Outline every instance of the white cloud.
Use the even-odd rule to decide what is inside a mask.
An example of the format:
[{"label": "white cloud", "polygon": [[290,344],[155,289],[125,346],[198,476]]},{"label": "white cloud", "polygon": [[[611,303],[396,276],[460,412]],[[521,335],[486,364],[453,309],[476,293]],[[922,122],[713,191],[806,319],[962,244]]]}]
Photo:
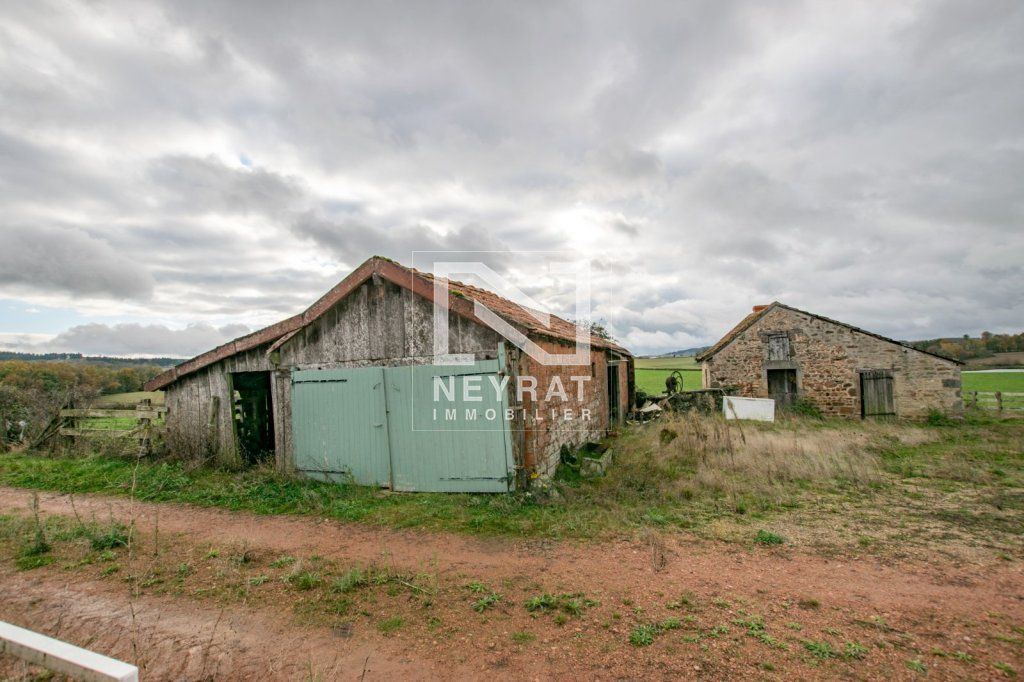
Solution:
[{"label": "white cloud", "polygon": [[[595,263],[595,312],[637,351],[661,351],[714,341],[754,304],[779,299],[901,338],[1019,328],[1024,315],[1023,194],[1024,47],[1024,7],[1014,2],[901,4],[715,2],[646,4],[641,12],[630,2],[481,5],[452,2],[395,5],[312,1],[303,5],[138,1],[114,6],[44,2],[4,6],[0,40],[0,295],[30,304],[69,308],[99,321],[123,315],[180,330],[192,323],[257,327],[302,309],[358,263],[376,252],[406,261],[413,249],[577,250]],[[63,337],[114,353],[121,340],[96,332]],[[33,332],[23,319],[0,318],[0,335]],[[168,336],[191,350],[202,335]],[[155,343],[142,328],[133,347]],[[536,277],[516,267],[525,289]]]}]

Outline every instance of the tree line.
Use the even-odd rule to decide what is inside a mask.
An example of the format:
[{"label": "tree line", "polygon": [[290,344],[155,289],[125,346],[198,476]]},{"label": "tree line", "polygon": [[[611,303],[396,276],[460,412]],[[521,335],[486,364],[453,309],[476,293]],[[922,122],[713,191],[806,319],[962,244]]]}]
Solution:
[{"label": "tree line", "polygon": [[[0,362],[0,450],[11,431],[24,432],[29,439],[44,429],[63,406],[69,403],[82,404],[98,396],[142,390],[144,383],[164,370],[159,366],[147,364],[137,364],[126,366],[98,365],[76,362],[7,360]],[[21,422],[25,422],[25,429],[18,427]]]},{"label": "tree line", "polygon": [[927,340],[912,342],[912,346],[918,349],[935,353],[961,360],[990,357],[997,353],[1014,352],[1024,352],[1024,332],[1016,334],[995,334],[986,331],[976,338],[965,335],[961,338],[947,338]]}]

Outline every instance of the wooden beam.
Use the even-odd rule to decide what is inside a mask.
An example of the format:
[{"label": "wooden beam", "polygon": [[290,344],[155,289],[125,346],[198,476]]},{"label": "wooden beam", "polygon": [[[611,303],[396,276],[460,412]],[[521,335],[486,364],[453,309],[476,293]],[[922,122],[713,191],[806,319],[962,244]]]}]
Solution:
[{"label": "wooden beam", "polygon": [[157,419],[164,412],[154,409],[119,409],[73,408],[71,409],[62,409],[60,413],[60,417],[71,418],[115,418],[138,419],[146,418],[151,419]]}]

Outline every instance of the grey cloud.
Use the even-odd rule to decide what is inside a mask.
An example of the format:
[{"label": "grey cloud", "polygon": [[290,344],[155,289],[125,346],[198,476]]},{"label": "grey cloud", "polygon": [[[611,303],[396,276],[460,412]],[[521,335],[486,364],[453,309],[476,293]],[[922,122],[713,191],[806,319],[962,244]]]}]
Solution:
[{"label": "grey cloud", "polygon": [[67,227],[34,225],[30,226],[9,226],[4,229],[0,251],[0,287],[27,290],[70,292],[83,295],[119,299],[147,299],[153,292],[154,282],[148,272],[130,259],[121,255],[108,243],[93,237],[81,230]]},{"label": "grey cloud", "polygon": [[230,168],[215,158],[199,158],[191,156],[177,155],[162,157],[151,162],[149,174],[157,189],[164,194],[163,206],[170,210],[185,210],[192,213],[207,211],[229,213],[242,213],[259,212],[271,215],[279,214],[293,207],[306,194],[298,181],[261,168],[251,169]]},{"label": "grey cloud", "polygon": [[111,325],[92,323],[69,328],[44,345],[46,349],[54,351],[71,351],[92,354],[117,355],[193,356],[250,332],[246,325],[233,324],[217,327],[207,324],[193,324],[181,329],[173,329],[157,324],[119,324]]},{"label": "grey cloud", "polygon": [[[0,207],[5,249],[0,249],[0,283],[6,294],[61,296],[63,305],[140,291],[154,319],[270,321],[306,304],[363,259],[375,253],[406,261],[414,250],[579,250],[595,264],[595,307],[617,333],[645,352],[684,340],[711,341],[754,303],[777,297],[896,336],[949,334],[1020,326],[1024,285],[1020,139],[1024,108],[1024,6],[1014,0],[866,7],[859,3],[651,2],[638,11],[631,2],[518,4],[305,2],[299,4],[140,0],[121,5],[21,3],[4,7],[0,24]],[[534,285],[530,270],[493,257],[488,263]]]}]

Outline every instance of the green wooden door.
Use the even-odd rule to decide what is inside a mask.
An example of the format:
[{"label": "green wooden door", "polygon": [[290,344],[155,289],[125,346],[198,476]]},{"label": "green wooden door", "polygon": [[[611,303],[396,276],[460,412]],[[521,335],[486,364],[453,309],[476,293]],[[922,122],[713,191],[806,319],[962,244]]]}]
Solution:
[{"label": "green wooden door", "polygon": [[[514,469],[507,421],[504,417],[508,397],[499,377],[499,361],[490,360],[463,367],[426,365],[388,368],[384,372],[387,388],[389,437],[394,490],[410,491],[469,492],[507,492],[511,487]],[[435,387],[435,380],[440,381],[451,395]],[[464,392],[467,381],[472,386],[468,401]]]},{"label": "green wooden door", "polygon": [[[508,396],[499,377],[499,361],[493,360],[462,367],[430,366],[292,371],[292,409],[295,467],[308,476],[329,480],[350,480],[362,485],[390,487],[402,491],[469,492],[505,492],[511,489],[514,470],[508,424],[504,417]],[[479,387],[469,395],[480,400],[465,400],[466,382]],[[440,400],[435,401],[435,377],[449,390],[439,392]]]},{"label": "green wooden door", "polygon": [[360,485],[389,486],[391,478],[388,442],[383,368],[360,368],[354,369],[292,371],[292,407],[295,468],[309,476],[323,480],[352,481]]}]

